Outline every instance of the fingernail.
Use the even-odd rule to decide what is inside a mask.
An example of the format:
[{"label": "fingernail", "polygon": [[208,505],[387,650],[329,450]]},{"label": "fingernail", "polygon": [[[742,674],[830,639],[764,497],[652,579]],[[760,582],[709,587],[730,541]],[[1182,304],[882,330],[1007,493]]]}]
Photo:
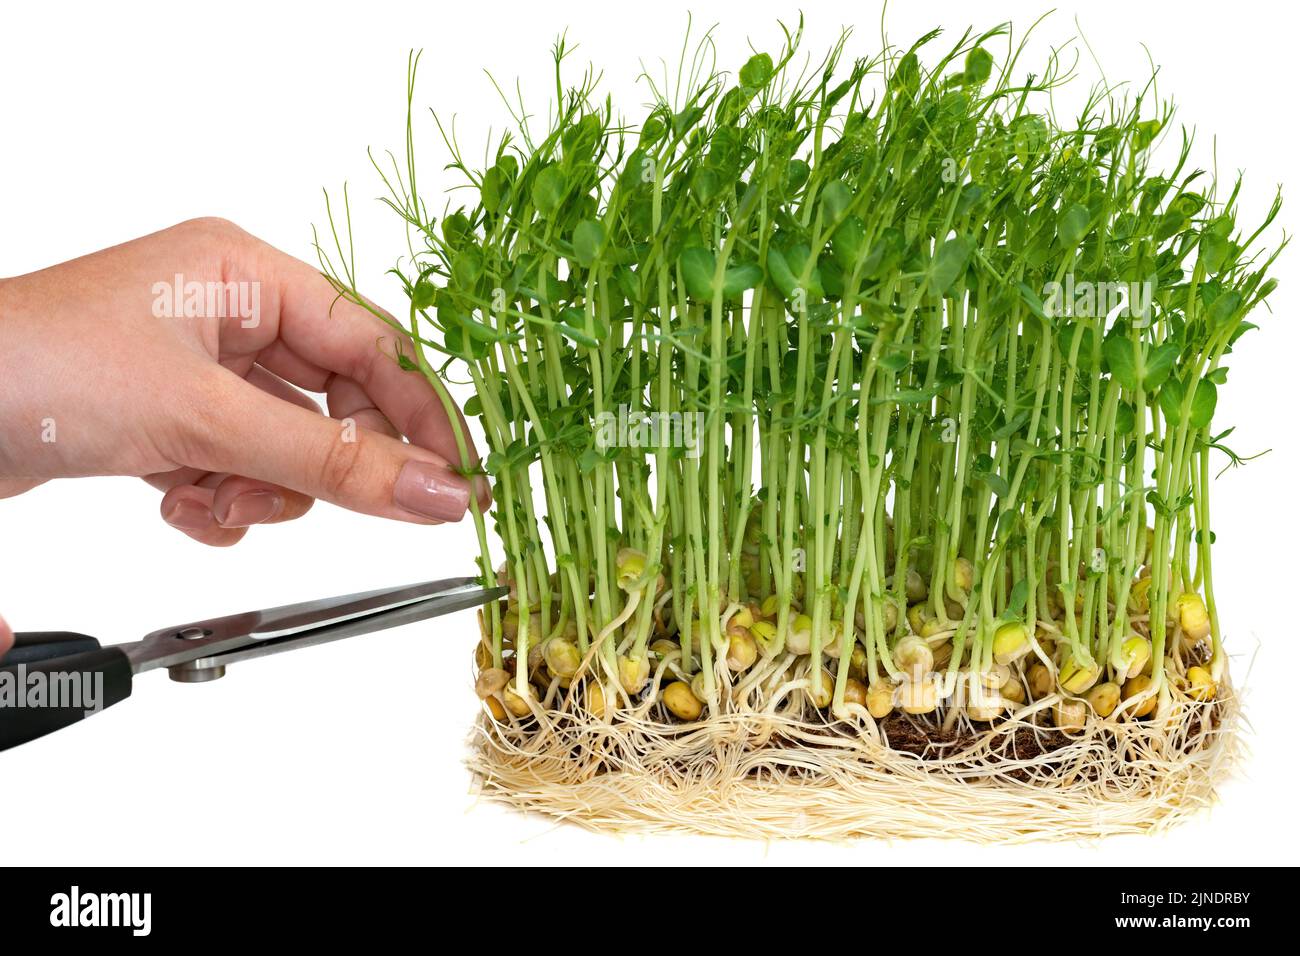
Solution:
[{"label": "fingernail", "polygon": [[218,516],[217,520],[220,525],[227,528],[236,528],[247,527],[270,520],[280,513],[284,504],[283,498],[274,492],[262,490],[245,492],[235,497],[228,507],[224,517]]},{"label": "fingernail", "polygon": [[413,460],[406,463],[400,473],[394,492],[394,501],[398,506],[418,515],[442,521],[460,521],[469,506],[469,486],[465,479],[442,466],[426,462]]},{"label": "fingernail", "polygon": [[472,486],[475,499],[478,503],[481,510],[485,510],[490,506],[492,498],[490,485],[486,477],[477,474],[473,479]]},{"label": "fingernail", "polygon": [[170,525],[178,529],[190,531],[202,530],[210,526],[214,520],[211,511],[206,507],[196,502],[186,499],[179,499],[163,516],[164,520]]}]

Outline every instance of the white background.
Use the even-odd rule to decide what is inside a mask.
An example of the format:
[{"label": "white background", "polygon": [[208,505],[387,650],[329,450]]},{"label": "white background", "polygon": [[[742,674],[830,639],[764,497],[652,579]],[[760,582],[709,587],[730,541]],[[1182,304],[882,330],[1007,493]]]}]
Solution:
[{"label": "white background", "polygon": [[[1272,453],[1215,484],[1216,580],[1236,678],[1245,682],[1254,753],[1217,808],[1170,834],[1081,844],[983,848],[956,842],[835,845],[599,836],[477,802],[461,759],[476,703],[470,688],[471,613],[234,668],[225,680],[206,686],[174,685],[156,673],[138,682],[134,699],[76,728],[0,756],[0,864],[463,862],[506,866],[530,862],[987,864],[1292,862],[1294,856],[1295,736],[1297,521],[1295,254],[1282,260],[1280,288],[1235,357],[1216,423],[1237,423],[1234,448]],[[738,3],[316,3],[296,8],[230,1],[190,6],[19,4],[6,7],[0,44],[0,275],[17,275],[199,215],[221,215],[300,257],[312,259],[310,224],[323,222],[322,187],[351,182],[360,274],[371,295],[392,309],[400,292],[383,272],[403,249],[397,224],[371,198],[380,192],[364,150],[402,147],[407,49],[425,48],[417,100],[457,120],[463,148],[477,159],[487,130],[506,118],[483,69],[508,83],[519,75],[543,118],[551,83],[548,45],[564,28],[579,45],[573,67],[593,61],[624,111],[635,116],[647,95],[635,83],[640,63],[678,55],[688,7],[699,25],[719,21],[720,67],[735,69],[755,47],[776,51],[776,18],[795,16],[796,4]],[[471,527],[418,528],[359,517],[322,505],[293,525],[256,529],[234,550],[207,550],[161,523],[156,493],[134,479],[61,481],[0,504],[0,610],[17,629],[78,629],[116,643],[176,621],[471,570]],[[1182,122],[1199,127],[1198,163],[1217,161],[1221,178],[1246,167],[1245,211],[1262,213],[1276,184],[1296,180],[1295,43],[1286,5],[1104,2],[1062,5],[1041,29],[1043,40],[1062,44],[1082,29],[1111,81],[1146,76],[1145,42],[1160,70],[1160,94],[1176,94]],[[953,32],[1010,18],[1022,29],[1043,11],[1040,3],[898,3],[888,16],[889,38],[903,44],[935,25]],[[843,24],[856,24],[853,56],[880,48],[877,5],[805,2],[810,50],[820,52]],[[424,189],[454,184],[425,124]],[[1079,67],[1085,84],[1098,76],[1087,51]]]}]

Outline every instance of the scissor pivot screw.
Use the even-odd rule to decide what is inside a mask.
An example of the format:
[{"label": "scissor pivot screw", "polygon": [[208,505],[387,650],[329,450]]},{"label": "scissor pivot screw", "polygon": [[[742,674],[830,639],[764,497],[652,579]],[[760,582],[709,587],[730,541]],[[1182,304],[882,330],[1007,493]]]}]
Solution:
[{"label": "scissor pivot screw", "polygon": [[212,632],[206,629],[197,627],[188,627],[177,632],[176,637],[183,640],[197,640],[209,636]]},{"label": "scissor pivot screw", "polygon": [[186,664],[168,667],[168,675],[172,681],[186,683],[201,683],[216,680],[225,676],[226,668],[223,664],[204,668],[196,668]]}]

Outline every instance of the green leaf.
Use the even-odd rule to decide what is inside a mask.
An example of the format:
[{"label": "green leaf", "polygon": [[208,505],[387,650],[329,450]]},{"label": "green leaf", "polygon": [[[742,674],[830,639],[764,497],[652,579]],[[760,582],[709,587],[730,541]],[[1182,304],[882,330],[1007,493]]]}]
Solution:
[{"label": "green leaf", "polygon": [[965,62],[963,74],[963,82],[969,86],[980,86],[989,78],[993,65],[993,57],[988,51],[981,47],[976,47],[968,53]]},{"label": "green leaf", "polygon": [[1019,282],[1017,286],[1021,296],[1030,309],[1036,316],[1050,324],[1052,320],[1046,313],[1044,304],[1041,298],[1033,289],[1023,282]]},{"label": "green leaf", "polygon": [[1128,403],[1122,402],[1118,404],[1116,411],[1115,424],[1116,432],[1121,435],[1128,435],[1132,430],[1136,420],[1136,414],[1132,405]]},{"label": "green leaf", "polygon": [[576,258],[582,266],[590,268],[598,258],[605,241],[605,228],[600,222],[593,220],[583,220],[575,229],[573,237],[573,244]]},{"label": "green leaf", "polygon": [[508,200],[511,185],[512,175],[499,161],[498,164],[489,169],[485,172],[480,190],[482,204],[485,210],[492,213],[498,213]]},{"label": "green leaf", "polygon": [[787,190],[791,192],[796,192],[806,183],[810,175],[810,166],[802,160],[794,159],[787,164],[785,181]]},{"label": "green leaf", "polygon": [[1181,407],[1184,396],[1184,389],[1180,381],[1176,378],[1170,378],[1161,388],[1158,399],[1159,408],[1171,426],[1179,424],[1181,420]]},{"label": "green leaf", "polygon": [[987,473],[978,477],[999,497],[1007,497],[1010,493],[1010,485],[1002,476],[992,472]]},{"label": "green leaf", "polygon": [[1029,585],[1027,579],[1022,578],[1015,583],[1009,596],[1008,601],[1003,617],[1007,619],[1016,618],[1021,615],[1027,603],[1029,592]]},{"label": "green leaf", "polygon": [[478,395],[472,395],[465,403],[463,410],[466,416],[478,416],[483,414],[481,399]]},{"label": "green leaf", "polygon": [[553,164],[545,167],[538,172],[532,187],[532,201],[534,206],[543,217],[549,217],[558,209],[564,198],[566,190],[566,180],[564,172],[558,165]]},{"label": "green leaf", "polygon": [[1103,353],[1111,373],[1124,389],[1133,390],[1137,385],[1137,377],[1133,354],[1133,343],[1120,334],[1107,337],[1103,345]]},{"label": "green leaf", "polygon": [[797,284],[797,279],[790,267],[783,253],[773,244],[768,248],[766,263],[767,274],[786,299],[790,298],[793,294]]},{"label": "green leaf", "polygon": [[844,271],[851,271],[861,257],[866,240],[864,223],[859,216],[851,215],[836,229],[832,241],[832,252],[836,260]]},{"label": "green leaf", "polygon": [[581,329],[564,322],[560,322],[556,324],[556,329],[565,337],[590,348],[597,348],[600,344],[600,340],[589,335]]},{"label": "green leaf", "polygon": [[1062,246],[1067,250],[1075,248],[1087,234],[1091,217],[1087,208],[1079,204],[1072,204],[1061,213],[1058,223],[1058,234]]},{"label": "green leaf", "polygon": [[955,236],[945,241],[939,248],[930,264],[929,271],[929,288],[932,293],[942,295],[946,294],[958,278],[965,270],[974,246],[973,240],[967,236]]},{"label": "green leaf", "polygon": [[901,259],[905,246],[905,238],[902,232],[895,227],[891,226],[883,230],[879,239],[875,242],[863,263],[862,275],[870,279],[878,278],[895,267]]},{"label": "green leaf", "polygon": [[1202,378],[1197,384],[1192,400],[1189,416],[1189,425],[1195,429],[1203,428],[1211,422],[1217,403],[1217,388],[1214,382],[1208,378]]},{"label": "green leaf", "polygon": [[893,403],[902,404],[918,404],[927,402],[963,380],[963,376],[959,373],[951,373],[940,376],[938,380],[928,387],[900,390],[888,395],[869,399],[869,404]]},{"label": "green leaf", "polygon": [[502,334],[495,329],[469,316],[459,316],[461,323],[470,336],[478,341],[494,344],[502,340]]},{"label": "green leaf", "polygon": [[1144,388],[1149,392],[1154,392],[1159,389],[1174,368],[1180,350],[1176,343],[1166,342],[1152,351],[1146,359],[1145,375],[1143,381]]},{"label": "green leaf", "polygon": [[1224,264],[1227,257],[1230,245],[1229,237],[1208,231],[1201,234],[1199,243],[1198,259],[1207,273],[1212,274],[1218,273]]},{"label": "green leaf", "polygon": [[726,298],[733,299],[741,295],[745,291],[755,287],[763,280],[763,271],[757,264],[747,263],[727,267],[724,273],[723,293]]},{"label": "green leaf", "polygon": [[426,279],[420,279],[414,285],[411,296],[411,304],[418,310],[424,310],[432,306],[436,295],[436,287]]},{"label": "green leaf", "polygon": [[455,255],[452,262],[452,277],[457,286],[462,289],[469,289],[473,287],[483,273],[483,255],[480,249],[475,245],[468,245]]},{"label": "green leaf", "polygon": [[827,223],[839,220],[852,201],[853,196],[851,191],[842,181],[834,180],[826,185],[820,194]]},{"label": "green leaf", "polygon": [[772,57],[766,53],[760,53],[752,56],[739,71],[739,79],[742,86],[752,90],[764,86],[770,79],[774,71],[774,65]]},{"label": "green leaf", "polygon": [[711,300],[713,293],[713,281],[716,268],[716,261],[712,252],[702,247],[695,246],[683,250],[679,261],[688,294],[698,300]]},{"label": "green leaf", "polygon": [[442,228],[444,239],[451,248],[457,248],[472,234],[473,228],[468,218],[461,212],[457,212],[450,215],[443,221]]},{"label": "green leaf", "polygon": [[701,167],[696,169],[691,179],[691,191],[701,204],[707,204],[717,195],[722,185],[722,180],[714,169],[707,167]]},{"label": "green leaf", "polygon": [[1218,326],[1230,321],[1241,305],[1242,299],[1240,294],[1235,290],[1230,290],[1220,294],[1214,301],[1209,310],[1209,321],[1212,326]]}]

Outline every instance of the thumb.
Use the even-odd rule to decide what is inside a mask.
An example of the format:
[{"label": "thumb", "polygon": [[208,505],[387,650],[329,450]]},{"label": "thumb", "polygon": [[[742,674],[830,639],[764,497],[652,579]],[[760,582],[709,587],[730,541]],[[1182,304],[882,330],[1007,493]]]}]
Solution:
[{"label": "thumb", "polygon": [[223,369],[214,378],[206,403],[181,426],[187,431],[184,464],[214,472],[235,474],[280,485],[357,512],[419,523],[459,521],[468,509],[470,483],[434,452],[358,426],[346,419],[337,421],[275,397]]},{"label": "thumb", "polygon": [[3,618],[0,616],[0,657],[4,656],[13,644],[14,636],[12,631]]}]

